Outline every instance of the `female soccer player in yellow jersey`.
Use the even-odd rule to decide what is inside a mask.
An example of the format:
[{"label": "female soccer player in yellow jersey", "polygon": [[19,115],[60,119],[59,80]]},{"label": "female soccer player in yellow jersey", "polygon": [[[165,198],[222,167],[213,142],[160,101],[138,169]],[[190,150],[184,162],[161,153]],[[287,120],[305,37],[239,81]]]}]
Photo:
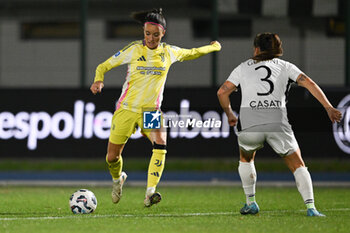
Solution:
[{"label": "female soccer player in yellow jersey", "polygon": [[202,47],[190,49],[185,49],[160,42],[166,31],[166,21],[162,13],[162,9],[153,9],[155,10],[133,13],[131,17],[142,23],[144,32],[144,39],[139,41],[134,41],[119,51],[114,55],[97,67],[94,82],[90,88],[93,94],[100,93],[104,86],[103,82],[105,73],[113,68],[124,64],[128,64],[128,70],[125,82],[113,116],[107,152],[106,161],[109,167],[110,173],[113,179],[112,200],[114,203],[118,203],[122,195],[122,187],[127,175],[122,170],[123,161],[122,156],[123,149],[130,136],[134,133],[137,126],[141,127],[141,132],[150,140],[153,145],[153,151],[149,165],[148,171],[147,188],[145,196],[144,205],[148,207],[161,201],[161,195],[155,191],[161,177],[164,168],[166,151],[166,139],[167,135],[166,130],[158,129],[147,130],[143,128],[143,111],[160,111],[163,95],[164,86],[169,68],[174,62],[195,59],[208,53],[221,50],[220,42],[214,41],[207,45]]}]

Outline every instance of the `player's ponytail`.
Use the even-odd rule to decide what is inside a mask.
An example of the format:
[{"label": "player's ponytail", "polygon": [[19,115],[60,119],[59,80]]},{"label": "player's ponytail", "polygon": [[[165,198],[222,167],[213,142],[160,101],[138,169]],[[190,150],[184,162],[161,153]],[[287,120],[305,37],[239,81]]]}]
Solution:
[{"label": "player's ponytail", "polygon": [[166,29],[166,21],[162,11],[162,8],[157,8],[159,9],[155,9],[148,11],[133,12],[131,15],[132,18],[139,22],[143,25],[148,22],[151,23],[153,23],[159,25],[163,28],[164,32]]},{"label": "player's ponytail", "polygon": [[253,57],[254,60],[259,61],[269,60],[275,58],[280,57],[283,55],[282,42],[277,34],[271,33],[261,33],[256,36],[254,40],[254,46],[255,48],[259,47],[261,52],[257,55]]}]

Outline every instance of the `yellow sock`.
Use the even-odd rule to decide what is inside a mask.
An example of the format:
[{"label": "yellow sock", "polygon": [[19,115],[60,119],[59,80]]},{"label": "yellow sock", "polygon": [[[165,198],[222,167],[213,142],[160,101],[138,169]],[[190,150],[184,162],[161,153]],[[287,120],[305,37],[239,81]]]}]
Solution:
[{"label": "yellow sock", "polygon": [[148,170],[147,189],[148,188],[152,187],[155,188],[159,182],[164,168],[165,160],[165,156],[167,151],[164,149],[153,149],[153,153],[151,158]]},{"label": "yellow sock", "polygon": [[106,162],[107,162],[110,173],[113,179],[114,180],[119,179],[121,174],[123,163],[123,161],[122,156],[120,156],[118,161],[112,162],[108,162],[108,154],[106,157]]}]

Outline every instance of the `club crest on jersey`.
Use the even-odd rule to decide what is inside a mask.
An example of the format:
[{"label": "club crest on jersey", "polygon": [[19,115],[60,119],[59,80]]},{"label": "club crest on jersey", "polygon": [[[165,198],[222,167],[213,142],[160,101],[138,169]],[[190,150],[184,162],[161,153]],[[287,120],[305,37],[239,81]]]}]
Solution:
[{"label": "club crest on jersey", "polygon": [[159,55],[161,58],[162,62],[166,61],[165,60],[165,53],[160,53]]}]

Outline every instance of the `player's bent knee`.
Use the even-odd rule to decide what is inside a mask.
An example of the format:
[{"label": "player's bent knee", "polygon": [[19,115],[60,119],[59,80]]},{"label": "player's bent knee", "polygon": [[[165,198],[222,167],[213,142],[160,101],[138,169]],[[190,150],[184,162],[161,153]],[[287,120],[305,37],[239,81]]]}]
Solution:
[{"label": "player's bent knee", "polygon": [[120,156],[119,154],[112,154],[108,153],[107,157],[107,161],[110,163],[115,162],[119,160]]},{"label": "player's bent knee", "polygon": [[250,161],[254,158],[250,157],[244,157],[242,156],[240,160],[242,162],[249,162],[247,163],[252,162]]},{"label": "player's bent knee", "polygon": [[250,151],[246,151],[241,148],[240,149],[240,157],[242,162],[249,162],[254,159],[255,151],[249,152]]},{"label": "player's bent knee", "polygon": [[289,155],[283,157],[284,161],[285,159],[286,164],[291,171],[291,172],[295,173],[293,172],[300,167],[305,167],[305,164],[302,158],[301,159],[300,150]]},{"label": "player's bent knee", "polygon": [[123,150],[125,144],[116,144],[109,142],[108,146],[107,159],[108,162],[114,162],[118,161],[120,157]]}]

